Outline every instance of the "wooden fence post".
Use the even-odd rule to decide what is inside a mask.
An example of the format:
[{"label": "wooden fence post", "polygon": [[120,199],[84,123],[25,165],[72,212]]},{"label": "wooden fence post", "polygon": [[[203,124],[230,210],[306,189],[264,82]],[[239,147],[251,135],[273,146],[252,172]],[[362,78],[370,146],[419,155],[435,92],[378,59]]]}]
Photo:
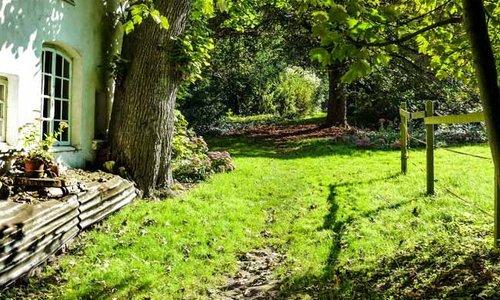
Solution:
[{"label": "wooden fence post", "polygon": [[[408,158],[407,154],[408,130],[408,118],[405,116],[401,114],[400,135],[401,158],[401,172],[404,174],[408,173],[407,172],[407,158]],[[406,111],[407,109],[407,105],[405,102],[401,103],[400,108]]]},{"label": "wooden fence post", "polygon": [[[434,186],[434,124],[426,124],[426,155],[427,185],[427,194],[434,195],[435,191]],[[432,101],[426,101],[425,113],[426,117],[430,117],[434,115],[434,106]]]}]

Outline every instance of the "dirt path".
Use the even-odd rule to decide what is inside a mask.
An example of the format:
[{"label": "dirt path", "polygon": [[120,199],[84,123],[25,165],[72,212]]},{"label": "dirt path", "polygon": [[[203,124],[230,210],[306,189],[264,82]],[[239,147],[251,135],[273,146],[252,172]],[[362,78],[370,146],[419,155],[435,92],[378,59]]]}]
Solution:
[{"label": "dirt path", "polygon": [[282,141],[299,140],[315,138],[327,138],[340,139],[344,136],[358,133],[357,129],[351,128],[327,127],[322,127],[316,124],[298,124],[293,125],[265,125],[233,131],[230,135],[239,135],[257,138],[255,137],[276,141]]},{"label": "dirt path", "polygon": [[271,248],[267,248],[260,250],[255,250],[240,256],[238,261],[239,269],[232,278],[228,278],[227,285],[216,290],[210,291],[210,299],[224,300],[235,299],[275,299],[278,295],[281,282],[272,276],[272,271],[281,264],[285,257]]}]

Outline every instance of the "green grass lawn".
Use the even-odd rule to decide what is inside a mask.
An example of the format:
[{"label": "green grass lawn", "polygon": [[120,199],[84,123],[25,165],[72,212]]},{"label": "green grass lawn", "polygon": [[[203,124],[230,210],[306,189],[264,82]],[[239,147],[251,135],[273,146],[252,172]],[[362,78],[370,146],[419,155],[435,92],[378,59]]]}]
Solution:
[{"label": "green grass lawn", "polygon": [[[208,289],[224,285],[225,278],[237,270],[236,260],[239,254],[255,249],[272,246],[286,256],[286,260],[274,273],[283,280],[281,292],[283,298],[300,299],[318,298],[331,299],[417,298],[498,297],[497,287],[500,276],[497,253],[492,250],[493,206],[493,170],[491,161],[472,158],[438,150],[436,154],[437,195],[432,197],[425,196],[425,153],[421,150],[411,152],[408,176],[400,175],[399,151],[371,151],[333,144],[327,140],[313,140],[276,148],[271,143],[243,138],[220,138],[209,140],[211,146],[232,151],[237,170],[229,174],[219,174],[180,197],[159,202],[137,201],[80,238],[60,261],[45,268],[40,276],[1,295],[2,298],[60,299],[90,298],[95,299],[197,299],[206,297]],[[489,157],[488,146],[459,147],[461,151]],[[444,188],[454,191],[463,201],[451,195]]]}]

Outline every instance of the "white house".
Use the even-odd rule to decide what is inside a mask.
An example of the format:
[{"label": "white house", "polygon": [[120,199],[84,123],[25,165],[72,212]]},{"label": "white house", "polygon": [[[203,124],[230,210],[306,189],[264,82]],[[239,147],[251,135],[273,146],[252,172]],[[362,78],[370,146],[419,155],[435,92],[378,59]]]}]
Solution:
[{"label": "white house", "polygon": [[22,125],[35,122],[41,117],[40,136],[57,128],[60,121],[69,123],[69,129],[63,134],[54,150],[65,162],[74,167],[81,167],[93,159],[92,141],[104,138],[109,118],[112,85],[106,65],[106,60],[116,48],[111,42],[117,33],[114,29],[111,12],[115,10],[114,1],[104,0],[0,0],[0,144],[3,148],[8,147],[22,146],[18,130]]}]

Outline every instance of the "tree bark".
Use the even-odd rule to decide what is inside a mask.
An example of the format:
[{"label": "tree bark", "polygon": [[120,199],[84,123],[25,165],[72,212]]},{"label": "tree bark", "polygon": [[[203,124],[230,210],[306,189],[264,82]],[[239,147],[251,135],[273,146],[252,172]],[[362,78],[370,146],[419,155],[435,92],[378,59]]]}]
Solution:
[{"label": "tree bark", "polygon": [[125,166],[145,196],[149,196],[157,185],[168,186],[172,179],[170,168],[171,151],[174,123],[174,112],[177,90],[181,80],[181,74],[172,56],[175,45],[175,38],[183,33],[191,7],[191,0],[157,0],[155,4],[160,13],[168,18],[170,26],[168,30],[162,29],[150,19],[146,20],[123,39],[122,57],[128,63],[117,79],[115,96],[110,124],[111,157],[120,165]]},{"label": "tree bark", "polygon": [[471,45],[476,73],[478,79],[488,135],[495,166],[500,166],[500,92],[498,84],[498,77],[494,55],[492,49],[485,17],[483,2],[482,0],[464,0],[464,6],[466,26]]},{"label": "tree bark", "polygon": [[495,183],[495,247],[500,246],[500,211],[499,197],[500,185],[500,91],[498,83],[498,76],[495,59],[492,48],[488,32],[488,27],[486,22],[484,6],[483,0],[463,0],[465,15],[465,23],[471,46],[476,73],[479,85],[489,142],[494,164],[496,182]]},{"label": "tree bark", "polygon": [[344,66],[339,64],[335,64],[330,66],[329,67],[328,72],[329,88],[329,92],[327,110],[327,116],[323,127],[333,127],[331,126],[348,127],[347,116],[346,89],[345,83],[342,83],[341,79],[344,70]]}]

